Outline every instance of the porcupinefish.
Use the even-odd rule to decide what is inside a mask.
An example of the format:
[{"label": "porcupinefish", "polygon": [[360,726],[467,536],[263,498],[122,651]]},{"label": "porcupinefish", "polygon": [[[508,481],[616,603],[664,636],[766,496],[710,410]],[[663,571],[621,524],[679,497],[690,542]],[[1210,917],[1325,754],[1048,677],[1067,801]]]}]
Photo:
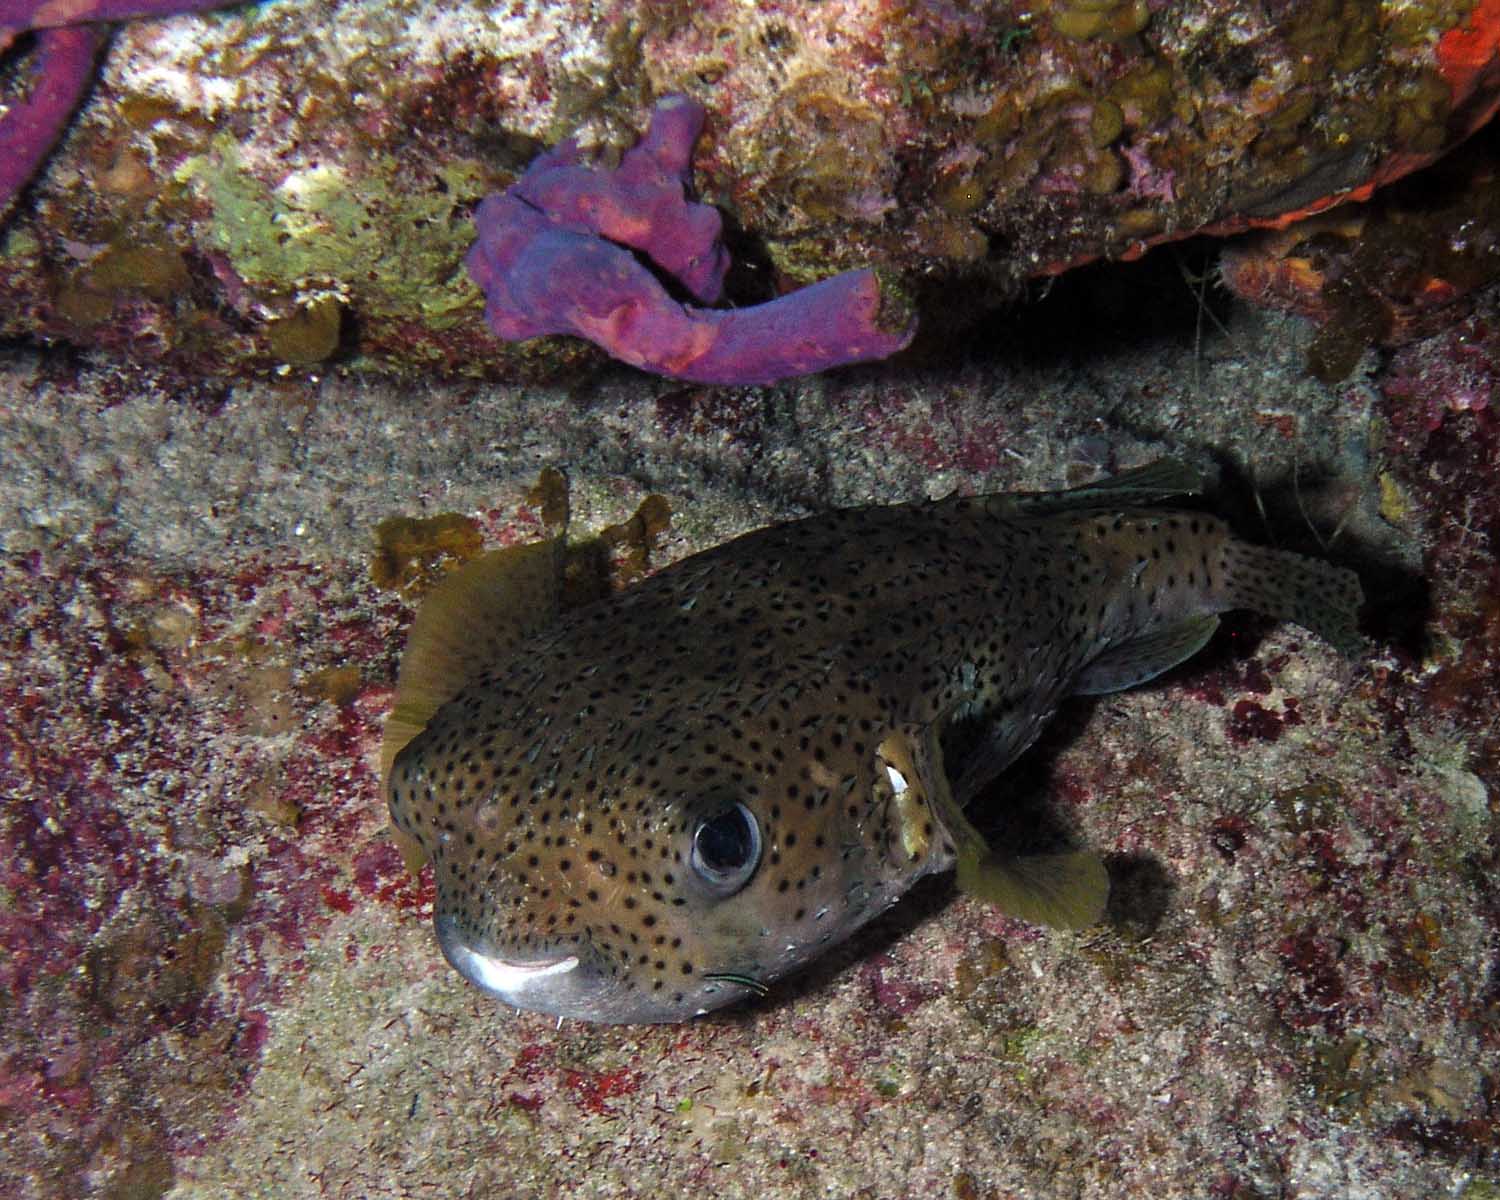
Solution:
[{"label": "porcupinefish", "polygon": [[1065,696],[1113,692],[1150,679],[1200,650],[1226,609],[1246,608],[1297,622],[1353,654],[1361,590],[1353,573],[1309,558],[1241,542],[1214,516],[1151,506],[1200,488],[1195,472],[1166,460],[1094,485],[1061,492],[1002,494],[836,511],[759,530],[679,562],[616,595],[558,614],[559,540],[501,550],[468,564],[431,594],[413,625],[384,746],[388,801],[396,828],[417,842],[435,868],[435,928],[444,955],[468,980],[519,1008],[601,1022],[675,1022],[756,994],[872,920],[926,874],[956,868],[959,887],[1028,920],[1073,929],[1101,920],[1110,885],[1100,858],[1080,851],[1017,859],[991,849],[962,811],[1034,738]]}]

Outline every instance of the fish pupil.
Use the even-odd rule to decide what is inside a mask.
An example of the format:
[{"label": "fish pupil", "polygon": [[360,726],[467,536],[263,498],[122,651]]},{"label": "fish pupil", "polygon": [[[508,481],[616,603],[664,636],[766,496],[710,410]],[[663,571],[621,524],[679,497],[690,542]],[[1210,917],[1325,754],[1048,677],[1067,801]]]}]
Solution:
[{"label": "fish pupil", "polygon": [[690,862],[696,873],[718,893],[725,896],[739,890],[754,873],[761,855],[761,838],[759,826],[753,814],[742,804],[737,804],[701,822],[694,833]]},{"label": "fish pupil", "polygon": [[700,859],[711,870],[726,873],[742,868],[750,859],[754,846],[754,832],[742,810],[736,807],[704,823],[699,828],[696,841]]}]

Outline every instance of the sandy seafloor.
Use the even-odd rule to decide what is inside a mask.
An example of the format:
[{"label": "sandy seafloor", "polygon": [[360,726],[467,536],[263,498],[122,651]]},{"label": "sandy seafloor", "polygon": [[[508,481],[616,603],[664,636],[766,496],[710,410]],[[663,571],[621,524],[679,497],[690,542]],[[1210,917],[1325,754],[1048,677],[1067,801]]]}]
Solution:
[{"label": "sandy seafloor", "polygon": [[[1499,1197],[1494,763],[1477,722],[1496,711],[1482,693],[1431,704],[1429,682],[1493,632],[1471,587],[1493,526],[1451,495],[1414,440],[1393,436],[1379,355],[1333,389],[1306,377],[1302,324],[1224,303],[1200,328],[1186,283],[1141,269],[1102,274],[1107,298],[1079,305],[1055,296],[976,344],[766,390],[702,390],[612,369],[555,388],[381,381],[355,372],[197,386],[102,359],[16,347],[0,352],[0,637],[0,870],[5,996],[0,1002],[0,1193],[18,1197],[1025,1197],[1364,1198]],[[839,505],[1076,483],[1171,452],[1224,471],[1223,505],[1253,538],[1315,547],[1362,568],[1383,618],[1367,657],[1349,663],[1297,628],[1237,618],[1203,656],[1148,687],[1073,706],[997,794],[1109,856],[1117,893],[1109,925],[1073,935],[1023,927],[935,882],[762,1003],[674,1027],[604,1027],[517,1013],[486,999],[443,964],[429,930],[430,884],[408,879],[387,841],[374,757],[412,601],[371,581],[374,529],[384,517],[456,512],[475,517],[490,544],[538,534],[526,493],[548,464],[569,473],[577,536],[626,518],[650,491],[673,506],[656,567],[765,523]],[[1442,546],[1454,548],[1424,642],[1402,616]],[[1460,441],[1492,427],[1449,412]]]}]

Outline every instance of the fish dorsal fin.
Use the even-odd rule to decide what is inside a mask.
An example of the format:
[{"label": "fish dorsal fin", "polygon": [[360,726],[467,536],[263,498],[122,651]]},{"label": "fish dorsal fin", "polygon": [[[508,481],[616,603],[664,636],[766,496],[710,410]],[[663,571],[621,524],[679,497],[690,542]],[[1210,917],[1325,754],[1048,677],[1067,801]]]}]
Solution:
[{"label": "fish dorsal fin", "polygon": [[394,706],[385,724],[381,752],[382,779],[388,776],[397,754],[422,731],[435,713],[484,670],[500,660],[557,614],[562,577],[563,547],[561,537],[496,550],[476,558],[442,580],[425,599],[412,624],[399,671]]},{"label": "fish dorsal fin", "polygon": [[[1108,873],[1098,856],[1084,851],[1006,859],[994,853],[981,833],[971,824],[948,787],[933,788],[928,798],[932,811],[955,845],[957,882],[961,891],[999,907],[1006,915],[1060,929],[1080,929],[1099,922],[1104,916],[1110,888]],[[932,755],[938,754],[934,739]]]},{"label": "fish dorsal fin", "polygon": [[1179,460],[1165,458],[1102,480],[1065,490],[1031,493],[1010,493],[991,495],[982,498],[989,509],[997,515],[1041,515],[1096,508],[1146,506],[1176,497],[1201,493],[1204,487],[1201,473]]},{"label": "fish dorsal fin", "polygon": [[1219,625],[1218,616],[1208,614],[1193,617],[1111,647],[1105,651],[1082,671],[1073,689],[1076,695],[1097,695],[1118,691],[1146,682],[1193,656],[1209,641]]}]

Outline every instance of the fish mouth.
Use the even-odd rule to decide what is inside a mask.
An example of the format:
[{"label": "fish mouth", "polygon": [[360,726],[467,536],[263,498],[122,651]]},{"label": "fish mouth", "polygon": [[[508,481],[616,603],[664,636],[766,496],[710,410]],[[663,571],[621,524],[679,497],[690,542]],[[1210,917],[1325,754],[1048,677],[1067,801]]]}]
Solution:
[{"label": "fish mouth", "polygon": [[757,977],[739,972],[706,972],[700,985],[673,996],[670,1001],[631,984],[628,978],[602,964],[596,951],[586,943],[530,956],[499,952],[482,938],[462,931],[457,916],[440,912],[435,918],[435,927],[444,957],[470,984],[518,1009],[550,1015],[611,1024],[657,1023],[687,1020],[739,999],[763,996],[768,989]]},{"label": "fish mouth", "polygon": [[435,919],[436,932],[444,956],[452,966],[472,984],[516,1007],[535,1011],[562,1012],[558,1004],[575,991],[580,958],[575,954],[559,954],[534,958],[506,957],[472,945],[459,930],[456,918],[440,913]]}]

